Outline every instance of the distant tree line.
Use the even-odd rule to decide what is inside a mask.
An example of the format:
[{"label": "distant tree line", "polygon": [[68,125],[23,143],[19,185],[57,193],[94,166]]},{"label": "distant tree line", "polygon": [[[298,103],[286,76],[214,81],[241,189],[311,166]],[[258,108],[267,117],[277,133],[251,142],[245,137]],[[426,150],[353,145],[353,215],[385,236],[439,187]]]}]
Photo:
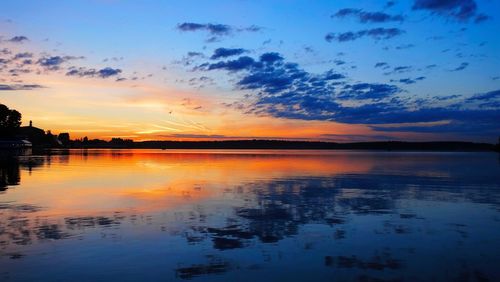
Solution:
[{"label": "distant tree line", "polygon": [[68,147],[73,148],[134,148],[134,141],[130,139],[113,138],[109,141],[104,140],[100,139],[89,139],[88,137],[84,137],[80,139],[71,140],[67,143]]}]

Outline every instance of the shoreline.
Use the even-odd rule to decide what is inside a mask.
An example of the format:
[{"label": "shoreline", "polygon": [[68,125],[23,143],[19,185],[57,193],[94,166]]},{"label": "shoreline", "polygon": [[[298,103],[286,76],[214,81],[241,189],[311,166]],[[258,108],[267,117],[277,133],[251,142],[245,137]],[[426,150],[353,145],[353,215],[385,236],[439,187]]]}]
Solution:
[{"label": "shoreline", "polygon": [[0,148],[1,152],[27,151],[31,150],[35,153],[50,150],[85,149],[147,149],[170,150],[298,150],[309,151],[313,150],[322,151],[344,151],[348,150],[363,151],[367,151],[406,152],[410,151],[421,152],[498,152],[498,145],[487,143],[461,142],[456,141],[416,142],[391,141],[379,142],[360,142],[342,143],[311,141],[257,140],[236,140],[234,141],[153,141],[131,142],[123,144],[110,142],[102,143],[95,143],[89,142],[88,144],[76,143],[70,143],[66,146],[39,146],[35,145],[28,148]]}]

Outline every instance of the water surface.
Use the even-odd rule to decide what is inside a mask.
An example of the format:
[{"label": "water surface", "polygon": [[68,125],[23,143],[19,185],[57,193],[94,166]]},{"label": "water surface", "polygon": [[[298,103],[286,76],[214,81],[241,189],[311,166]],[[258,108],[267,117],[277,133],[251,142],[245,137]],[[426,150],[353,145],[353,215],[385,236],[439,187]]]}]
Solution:
[{"label": "water surface", "polygon": [[479,281],[499,281],[500,276],[500,160],[496,153],[455,153],[322,151],[112,150],[72,150],[56,152],[52,155],[23,157],[0,161],[0,281],[135,281],[139,280],[184,281]]}]

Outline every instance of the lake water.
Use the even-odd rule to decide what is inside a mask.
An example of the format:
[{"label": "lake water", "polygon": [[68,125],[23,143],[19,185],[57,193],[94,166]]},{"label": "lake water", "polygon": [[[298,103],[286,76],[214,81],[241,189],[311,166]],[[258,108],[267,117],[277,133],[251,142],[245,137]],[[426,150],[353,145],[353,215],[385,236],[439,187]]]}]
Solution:
[{"label": "lake water", "polygon": [[49,156],[34,156],[0,161],[0,281],[184,281],[500,281],[500,158],[496,153],[444,153],[319,151],[115,150],[73,150],[56,152]]}]

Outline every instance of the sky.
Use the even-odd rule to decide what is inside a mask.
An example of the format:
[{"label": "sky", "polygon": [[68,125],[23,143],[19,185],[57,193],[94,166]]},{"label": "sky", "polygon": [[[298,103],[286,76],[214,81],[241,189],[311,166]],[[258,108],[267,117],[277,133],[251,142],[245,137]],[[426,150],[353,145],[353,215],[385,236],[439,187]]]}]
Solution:
[{"label": "sky", "polygon": [[338,142],[400,140],[417,141],[454,140],[496,142],[500,131],[500,1],[495,0],[299,1],[130,1],[108,0],[66,1],[4,1],[0,5],[0,103],[21,111],[24,126],[32,119],[33,125],[56,133],[69,132],[72,138],[124,138],[136,140],[200,140],[263,139],[317,140]]}]

